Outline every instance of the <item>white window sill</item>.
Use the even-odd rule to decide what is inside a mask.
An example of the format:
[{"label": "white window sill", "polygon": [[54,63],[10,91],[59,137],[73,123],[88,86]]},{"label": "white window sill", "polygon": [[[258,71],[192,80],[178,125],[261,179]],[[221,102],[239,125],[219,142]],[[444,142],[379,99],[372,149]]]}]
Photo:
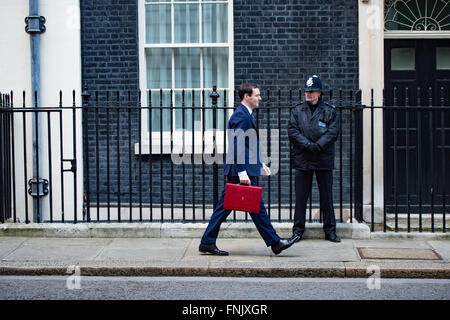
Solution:
[{"label": "white window sill", "polygon": [[[213,130],[204,131],[204,139],[201,132],[194,132],[194,148],[192,148],[192,131],[184,131],[184,146],[183,143],[183,131],[167,132],[163,132],[162,137],[162,144],[161,141],[161,134],[158,132],[153,132],[151,140],[151,148],[148,134],[143,133],[142,141],[139,147],[139,143],[135,143],[135,155],[149,155],[151,150],[151,154],[159,155],[164,154],[192,154],[192,149],[194,149],[194,154],[213,154]],[[223,130],[219,130],[215,132],[216,144],[216,154],[225,154],[224,135]]]}]

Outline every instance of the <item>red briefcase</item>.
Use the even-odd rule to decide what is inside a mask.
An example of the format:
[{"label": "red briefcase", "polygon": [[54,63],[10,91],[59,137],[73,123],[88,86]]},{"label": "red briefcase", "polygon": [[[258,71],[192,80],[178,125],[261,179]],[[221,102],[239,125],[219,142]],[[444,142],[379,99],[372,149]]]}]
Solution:
[{"label": "red briefcase", "polygon": [[247,212],[252,213],[259,213],[262,191],[261,187],[243,185],[237,184],[227,183],[225,190],[224,209],[229,210],[234,210]]}]

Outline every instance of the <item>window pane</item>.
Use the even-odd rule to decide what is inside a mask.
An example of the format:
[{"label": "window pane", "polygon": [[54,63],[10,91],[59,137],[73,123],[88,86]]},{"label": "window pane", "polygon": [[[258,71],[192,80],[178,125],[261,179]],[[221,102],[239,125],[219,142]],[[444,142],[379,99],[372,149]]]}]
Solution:
[{"label": "window pane", "polygon": [[[184,129],[190,131],[192,130],[194,120],[194,131],[201,130],[201,109],[198,108],[201,106],[200,91],[196,90],[193,95],[192,90],[184,90],[184,100],[183,97],[183,91],[177,90],[175,92],[175,107],[183,107],[183,101],[184,103],[184,127],[183,126],[183,109],[176,109],[175,114],[175,129],[178,130]],[[193,105],[194,107],[194,119],[192,119],[193,111]]]},{"label": "window pane", "polygon": [[436,50],[436,64],[438,65],[435,67],[439,70],[450,70],[450,47],[437,47]]},{"label": "window pane", "polygon": [[204,81],[203,88],[211,88],[215,85],[219,88],[228,88],[228,48],[203,48],[203,56],[204,60],[203,67],[203,73]]},{"label": "window pane", "polygon": [[175,64],[175,88],[200,88],[200,48],[174,48]]},{"label": "window pane", "polygon": [[171,12],[170,5],[146,5],[146,43],[171,43]]},{"label": "window pane", "polygon": [[[221,0],[145,0],[145,43],[150,45],[145,48],[147,89],[152,89],[149,101],[152,107],[149,113],[148,129],[154,132],[186,129],[185,130],[203,130],[202,103],[202,88],[205,88],[205,104],[208,108],[205,112],[205,130],[212,129],[212,115],[210,94],[213,85],[222,88],[227,88],[226,92],[219,89],[219,107],[223,107],[226,93],[228,105],[230,94],[228,90],[229,82],[229,48],[202,48],[196,47],[198,43],[228,43],[228,4],[219,2],[229,2]],[[225,126],[225,110],[218,109],[216,115],[216,128],[222,131]],[[188,44],[185,48],[175,48],[169,43]],[[168,109],[172,104],[175,108],[184,106],[184,110],[178,109]],[[165,44],[158,48],[154,48],[153,44]],[[160,48],[166,45],[173,48]],[[172,96],[169,89],[174,89]],[[181,89],[185,89],[184,97]],[[161,94],[159,88],[164,89]]]},{"label": "window pane", "polygon": [[174,17],[175,39],[175,43],[199,43],[199,7],[197,4],[187,5],[181,4],[183,5],[174,5]]},{"label": "window pane", "polygon": [[209,43],[228,42],[228,13],[227,4],[203,4],[202,7],[202,41],[205,43]]},{"label": "window pane", "polygon": [[146,49],[147,75],[147,88],[149,89],[172,88],[171,56],[171,49],[153,48],[155,49]]},{"label": "window pane", "polygon": [[391,51],[391,70],[398,71],[415,70],[415,49],[413,48],[392,48]]},{"label": "window pane", "polygon": [[[159,91],[151,91],[151,100],[148,102],[151,106],[151,114],[149,118],[151,121],[151,132],[160,132],[161,128],[161,110],[163,115],[162,123],[163,131],[171,131],[171,125],[170,123],[171,119],[170,115],[171,109],[165,109],[171,106],[171,98],[170,91],[163,91],[162,93]],[[150,131],[150,121],[148,129]]]}]

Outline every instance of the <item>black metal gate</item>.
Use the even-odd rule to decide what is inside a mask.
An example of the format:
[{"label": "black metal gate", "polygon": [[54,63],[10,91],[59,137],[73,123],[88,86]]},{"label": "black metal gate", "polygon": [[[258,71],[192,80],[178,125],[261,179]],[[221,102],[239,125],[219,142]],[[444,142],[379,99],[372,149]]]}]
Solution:
[{"label": "black metal gate", "polygon": [[72,105],[63,107],[62,102],[62,92],[59,93],[59,107],[26,107],[25,92],[22,93],[22,107],[14,106],[14,98],[12,93],[3,95],[0,104],[0,150],[1,172],[0,211],[2,223],[8,218],[13,222],[59,222],[83,220],[82,213],[82,188],[79,184],[83,176],[76,177],[81,173],[77,169],[77,164],[81,163],[81,144],[78,145],[77,135],[81,135],[81,107],[75,106],[75,92],[72,92]]}]

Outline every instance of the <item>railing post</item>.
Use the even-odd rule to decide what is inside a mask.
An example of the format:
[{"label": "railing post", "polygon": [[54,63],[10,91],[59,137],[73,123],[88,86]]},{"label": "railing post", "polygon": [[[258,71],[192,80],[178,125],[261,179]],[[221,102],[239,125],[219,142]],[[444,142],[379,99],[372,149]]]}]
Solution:
[{"label": "railing post", "polygon": [[[88,125],[87,121],[88,121],[87,109],[89,102],[90,96],[91,96],[86,85],[84,85],[83,90],[81,95],[82,97],[82,116],[83,126],[82,124],[83,130],[83,160],[84,164],[83,168],[84,176],[83,182],[84,180],[83,213],[83,219],[87,219],[88,222],[90,222],[90,203],[89,199],[90,195],[89,184],[89,166],[88,151],[89,153],[88,146]],[[75,211],[75,218],[77,214]]]},{"label": "railing post", "polygon": [[10,147],[12,143],[11,138],[11,130],[13,129],[11,125],[11,118],[13,117],[13,113],[7,110],[12,108],[12,103],[13,95],[11,91],[11,94],[0,95],[0,108],[7,112],[0,112],[0,222],[3,223],[11,218],[12,204],[12,195],[11,178],[14,173],[11,172],[12,168],[11,168],[13,159],[11,157],[11,151]]},{"label": "railing post", "polygon": [[[216,159],[217,145],[216,137],[217,117],[217,101],[220,96],[217,91],[217,87],[213,85],[213,92],[209,95],[212,100],[213,122],[213,159]],[[218,164],[214,160],[213,167],[213,204],[214,208],[215,208],[218,202]]]},{"label": "railing post", "polygon": [[355,155],[354,162],[354,175],[355,183],[354,181],[355,191],[355,203],[354,207],[355,213],[355,217],[358,222],[363,222],[363,114],[364,106],[361,105],[361,91],[357,91],[355,95],[355,100],[356,100],[354,108],[352,112],[354,116],[355,125],[354,144],[355,142],[354,149],[355,147],[354,154]]},{"label": "railing post", "polygon": [[[4,128],[4,123],[3,119],[4,115],[1,111],[0,114],[0,222],[3,223],[5,222],[5,214],[6,210],[5,201],[4,180],[5,182],[6,180],[4,169],[4,145],[5,145],[3,132]],[[0,92],[0,109],[3,109],[3,97]]]}]

